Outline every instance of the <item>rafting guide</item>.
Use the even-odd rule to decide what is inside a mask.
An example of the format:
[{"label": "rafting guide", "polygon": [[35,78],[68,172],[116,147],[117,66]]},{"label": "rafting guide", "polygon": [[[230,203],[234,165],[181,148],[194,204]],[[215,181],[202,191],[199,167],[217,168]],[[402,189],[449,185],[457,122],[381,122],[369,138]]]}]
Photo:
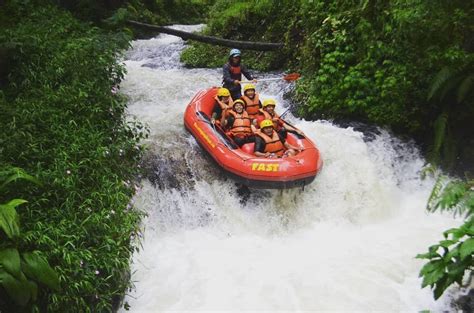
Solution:
[{"label": "rafting guide", "polygon": [[223,66],[223,87],[227,88],[230,92],[233,100],[241,98],[241,88],[242,74],[249,80],[253,80],[253,82],[257,82],[252,76],[245,65],[241,63],[241,51],[238,49],[232,49],[229,54],[228,62]]}]

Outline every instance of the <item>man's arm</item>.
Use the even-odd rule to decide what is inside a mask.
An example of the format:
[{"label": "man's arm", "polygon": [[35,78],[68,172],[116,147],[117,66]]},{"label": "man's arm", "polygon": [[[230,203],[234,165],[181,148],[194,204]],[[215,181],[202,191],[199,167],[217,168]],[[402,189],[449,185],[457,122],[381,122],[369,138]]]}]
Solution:
[{"label": "man's arm", "polygon": [[242,64],[241,65],[241,72],[248,80],[252,80],[254,79],[250,72],[248,70],[246,66]]},{"label": "man's arm", "polygon": [[270,153],[266,153],[262,152],[265,150],[265,143],[261,137],[257,136],[255,138],[254,154],[259,157],[269,157],[270,155]]}]

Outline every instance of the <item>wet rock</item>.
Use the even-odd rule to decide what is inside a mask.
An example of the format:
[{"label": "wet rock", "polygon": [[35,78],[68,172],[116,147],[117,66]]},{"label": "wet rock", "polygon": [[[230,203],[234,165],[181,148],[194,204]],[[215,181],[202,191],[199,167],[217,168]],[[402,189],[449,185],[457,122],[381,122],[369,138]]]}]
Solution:
[{"label": "wet rock", "polygon": [[236,183],[237,189],[236,191],[240,199],[240,203],[244,205],[246,204],[246,203],[249,199],[251,195],[251,193],[250,189],[246,186],[245,185]]},{"label": "wet rock", "polygon": [[145,172],[145,177],[157,188],[162,189],[172,188],[181,190],[183,188],[192,186],[193,175],[183,158],[176,159],[168,155],[163,156],[151,155],[146,158],[143,165]]},{"label": "wet rock", "polygon": [[361,132],[363,135],[363,140],[366,142],[370,142],[376,139],[376,137],[380,135],[381,133],[379,126],[364,123],[362,122],[347,120],[338,120],[333,122],[340,127],[348,128],[350,127],[354,129],[354,131]]},{"label": "wet rock", "polygon": [[474,289],[471,289],[467,294],[460,297],[454,301],[454,305],[458,312],[461,313],[469,313],[474,312]]}]

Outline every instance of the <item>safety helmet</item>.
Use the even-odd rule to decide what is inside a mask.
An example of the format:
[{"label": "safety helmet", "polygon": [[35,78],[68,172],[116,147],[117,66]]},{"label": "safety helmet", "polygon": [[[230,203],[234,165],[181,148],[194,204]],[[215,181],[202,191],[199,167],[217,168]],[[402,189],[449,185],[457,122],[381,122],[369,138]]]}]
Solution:
[{"label": "safety helmet", "polygon": [[233,107],[235,107],[235,105],[239,103],[245,108],[246,106],[245,102],[243,100],[239,99],[235,100],[233,103]]},{"label": "safety helmet", "polygon": [[232,49],[229,54],[230,57],[234,57],[234,56],[236,57],[241,55],[241,51],[238,49]]},{"label": "safety helmet", "polygon": [[266,127],[273,127],[273,122],[271,120],[267,119],[266,119],[261,122],[260,123],[260,128],[262,129]]},{"label": "safety helmet", "polygon": [[267,99],[263,101],[262,107],[265,107],[271,105],[276,106],[276,101],[273,99]]},{"label": "safety helmet", "polygon": [[226,88],[219,88],[217,92],[217,96],[219,97],[223,97],[230,96],[230,91]]},{"label": "safety helmet", "polygon": [[246,84],[243,89],[244,90],[244,94],[247,90],[253,89],[254,90],[256,89],[254,85],[252,84]]}]

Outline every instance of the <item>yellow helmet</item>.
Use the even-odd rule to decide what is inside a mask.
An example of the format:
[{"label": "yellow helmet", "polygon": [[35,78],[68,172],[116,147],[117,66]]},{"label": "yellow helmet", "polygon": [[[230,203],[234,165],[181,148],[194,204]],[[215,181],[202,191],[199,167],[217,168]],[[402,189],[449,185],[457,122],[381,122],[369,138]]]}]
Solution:
[{"label": "yellow helmet", "polygon": [[233,103],[233,107],[238,103],[240,103],[245,109],[246,105],[245,102],[243,100],[239,99],[235,100]]},{"label": "yellow helmet", "polygon": [[243,89],[244,90],[244,94],[247,90],[253,89],[254,90],[256,89],[255,86],[256,85],[251,84],[246,84]]},{"label": "yellow helmet", "polygon": [[260,124],[260,128],[262,129],[266,127],[273,127],[273,122],[271,120],[267,119],[265,120],[263,120]]},{"label": "yellow helmet", "polygon": [[226,88],[219,88],[217,92],[217,96],[219,97],[223,97],[230,96],[230,91]]},{"label": "yellow helmet", "polygon": [[265,107],[269,105],[277,106],[276,105],[276,101],[273,99],[267,99],[263,102],[262,106]]}]

